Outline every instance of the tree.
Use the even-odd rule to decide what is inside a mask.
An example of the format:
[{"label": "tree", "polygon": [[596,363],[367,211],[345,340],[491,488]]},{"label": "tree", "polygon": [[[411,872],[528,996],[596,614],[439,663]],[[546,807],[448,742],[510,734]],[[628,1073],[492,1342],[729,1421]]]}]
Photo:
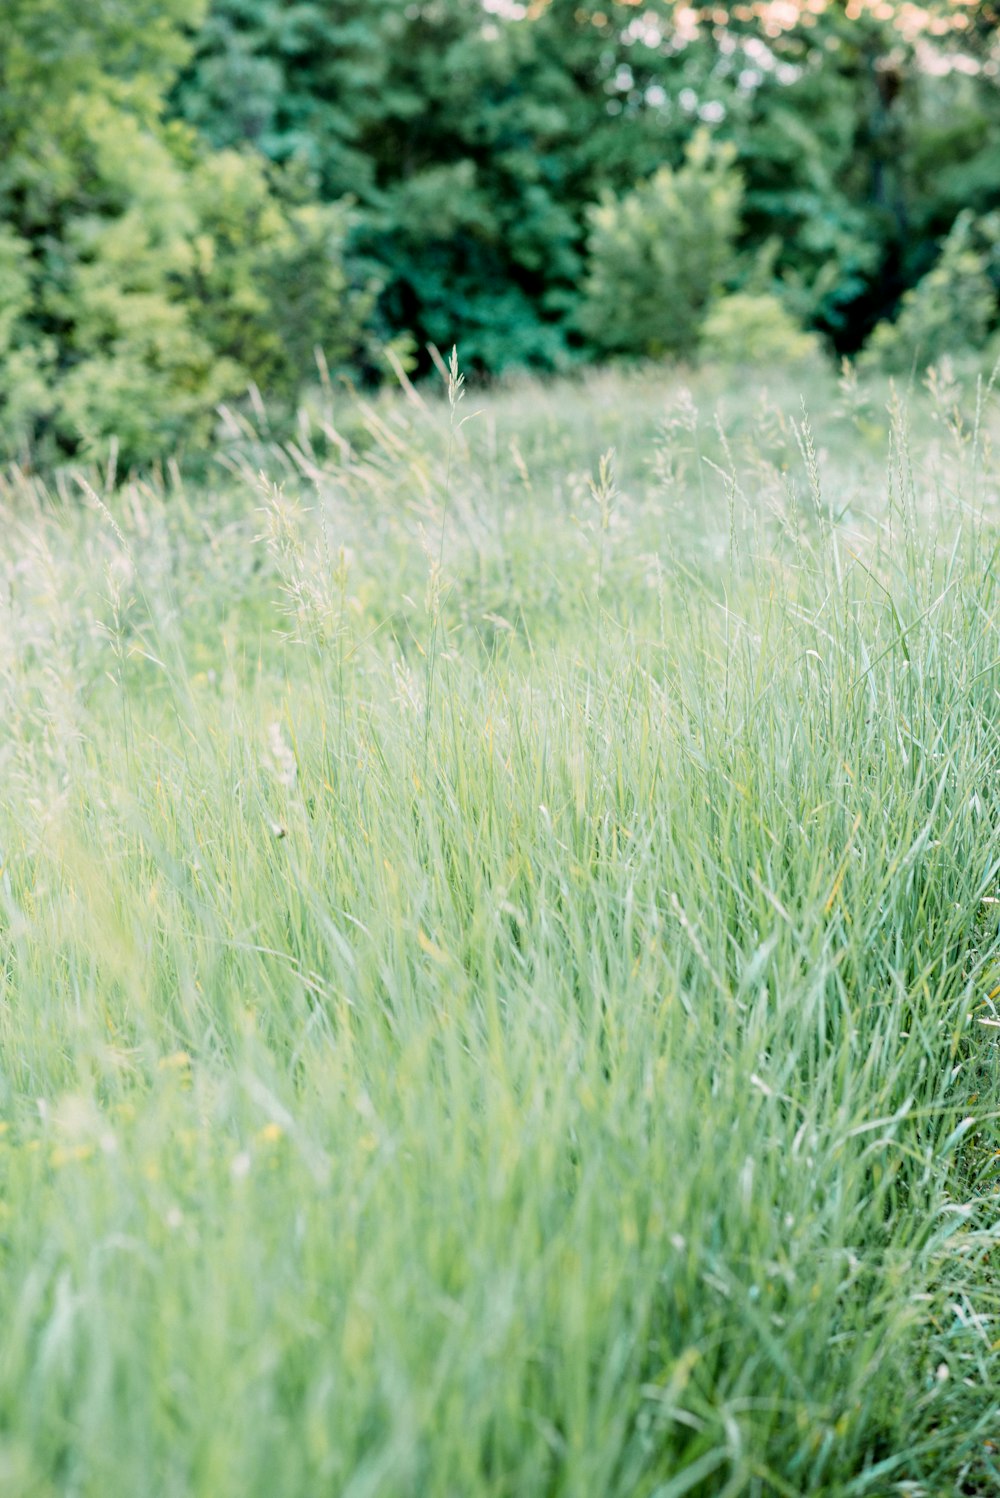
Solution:
[{"label": "tree", "polygon": [[664,168],[619,199],[611,196],[590,211],[589,271],[579,320],[586,334],[603,352],[656,356],[693,353],[706,311],[733,267],[742,185],[733,167],[735,149],[715,144],[706,132],[698,132],[689,143],[681,169]]},{"label": "tree", "polygon": [[[733,145],[746,186],[740,246],[751,254],[772,238],[780,244],[773,289],[800,318],[849,350],[923,273],[960,206],[950,180],[973,194],[977,212],[994,207],[1000,177],[991,143],[999,126],[995,88],[987,75],[969,73],[966,52],[988,65],[993,34],[975,29],[982,6],[959,31],[954,7],[862,6],[676,4],[673,0],[538,0],[509,10],[473,0],[384,1],[215,0],[176,92],[176,107],[218,146],[250,141],[276,162],[299,159],[315,172],[325,198],[350,192],[359,202],[354,243],[385,276],[379,314],[384,332],[407,331],[442,344],[459,338],[469,361],[497,369],[505,362],[560,363],[581,345],[579,312],[590,207],[609,191],[620,197],[665,166],[676,169],[693,134],[706,126]],[[942,72],[954,54],[962,68]]]},{"label": "tree", "polygon": [[864,363],[901,374],[923,369],[943,355],[982,349],[996,319],[997,289],[990,272],[1000,269],[1000,212],[979,220],[967,209],[959,215],[944,242],[935,265],[903,296],[896,320],[879,323],[862,355]]},{"label": "tree", "polygon": [[87,450],[114,434],[126,462],[141,461],[207,433],[217,401],[237,395],[255,378],[287,396],[307,366],[307,345],[328,339],[336,354],[353,351],[364,300],[349,294],[342,256],[347,227],[342,209],[297,203],[289,185],[270,178],[257,159],[208,153],[188,126],[163,120],[164,96],[188,50],[187,31],[202,18],[202,0],[144,0],[127,8],[108,0],[81,7],[57,0],[41,8],[31,0],[13,0],[7,11],[0,69],[0,283],[6,294],[0,337],[0,443],[23,457]]}]

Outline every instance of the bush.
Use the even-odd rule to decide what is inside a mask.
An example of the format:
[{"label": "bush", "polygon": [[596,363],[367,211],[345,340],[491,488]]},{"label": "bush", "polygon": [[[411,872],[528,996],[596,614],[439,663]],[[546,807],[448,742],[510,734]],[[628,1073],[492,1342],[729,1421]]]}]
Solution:
[{"label": "bush", "polygon": [[890,373],[926,368],[944,355],[984,348],[997,312],[997,297],[990,271],[1000,240],[1000,215],[993,214],[977,221],[968,210],[958,216],[932,269],[903,297],[896,320],[877,325],[859,362],[863,367],[876,367]]},{"label": "bush", "polygon": [[75,201],[62,205],[54,233],[32,259],[22,238],[6,229],[0,239],[0,447],[21,458],[89,451],[114,435],[125,463],[145,463],[166,449],[207,437],[218,402],[239,397],[253,380],[279,401],[291,402],[312,367],[314,345],[322,344],[332,365],[355,352],[372,296],[351,289],[343,260],[348,214],[337,205],[300,205],[281,201],[258,162],[231,152],[209,157],[186,170],[162,142],[144,133],[136,121],[108,116],[92,103],[84,112],[91,182],[99,184],[106,198],[99,211],[82,211]]},{"label": "bush", "polygon": [[[107,0],[78,14],[63,0],[42,12],[16,0],[23,53],[0,105],[0,456],[42,462],[91,451],[116,437],[123,464],[141,464],[209,435],[218,401],[238,397],[253,380],[280,400],[291,401],[313,366],[312,349],[322,343],[332,365],[354,354],[372,297],[351,288],[344,255],[349,216],[341,204],[311,204],[294,177],[234,151],[211,153],[186,125],[163,123],[161,97],[184,50],[178,27],[202,11],[196,0],[172,0],[160,31],[151,25],[152,0],[143,0],[133,19]],[[114,53],[119,30],[128,45],[121,66],[130,70],[146,47],[145,71],[127,84],[101,67]],[[39,86],[30,59],[45,55],[45,89]]]},{"label": "bush", "polygon": [[599,351],[632,355],[690,354],[695,348],[705,313],[732,268],[742,191],[741,179],[733,167],[734,151],[700,131],[690,140],[680,169],[664,168],[620,198],[608,197],[590,210],[589,267],[578,325]]},{"label": "bush", "polygon": [[27,319],[34,299],[30,244],[10,230],[0,226],[0,448],[5,442],[17,456],[24,456],[29,433],[36,416],[47,415],[51,405],[50,373],[55,351],[51,338],[29,336]]},{"label": "bush", "polygon": [[760,362],[794,364],[808,361],[818,356],[821,344],[815,334],[804,332],[776,295],[766,293],[738,292],[722,297],[712,305],[704,321],[701,336],[701,350],[707,358],[729,365],[750,365]]},{"label": "bush", "polygon": [[346,205],[294,201],[294,182],[280,175],[271,180],[262,160],[226,150],[209,156],[192,173],[190,196],[199,220],[198,266],[186,286],[201,327],[216,350],[239,366],[244,389],[249,377],[276,399],[292,401],[314,364],[313,351],[319,344],[330,366],[341,364],[356,353],[373,299],[373,290],[353,286],[344,255],[352,218]]}]

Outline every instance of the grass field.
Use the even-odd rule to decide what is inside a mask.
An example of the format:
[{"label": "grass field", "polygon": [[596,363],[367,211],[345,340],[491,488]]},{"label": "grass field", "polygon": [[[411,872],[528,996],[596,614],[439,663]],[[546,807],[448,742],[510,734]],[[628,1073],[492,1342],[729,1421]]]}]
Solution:
[{"label": "grass field", "polygon": [[214,481],[110,485],[102,474],[4,480],[0,572],[0,1492],[24,1498],[674,1498],[691,1495],[990,1495],[1000,1490],[1000,544],[996,397],[946,376],[904,398],[810,373],[725,375],[596,376],[583,383],[364,401],[329,389],[285,449],[233,416]]}]

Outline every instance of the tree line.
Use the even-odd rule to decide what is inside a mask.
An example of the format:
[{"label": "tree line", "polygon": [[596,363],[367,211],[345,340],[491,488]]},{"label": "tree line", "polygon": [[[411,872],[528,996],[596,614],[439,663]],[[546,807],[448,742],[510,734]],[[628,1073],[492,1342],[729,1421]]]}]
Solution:
[{"label": "tree line", "polygon": [[914,368],[957,344],[983,348],[996,333],[1000,279],[1000,51],[993,5],[874,0],[759,0],[702,6],[662,0],[220,0],[6,1],[0,52],[0,449],[21,461],[49,461],[100,446],[113,433],[130,463],[209,439],[216,406],[256,384],[278,410],[292,408],[316,361],[375,381],[391,352],[420,372],[429,346],[459,343],[466,366],[495,374],[513,366],[560,370],[601,356],[694,356],[700,346],[803,348],[802,338],[899,368]]}]

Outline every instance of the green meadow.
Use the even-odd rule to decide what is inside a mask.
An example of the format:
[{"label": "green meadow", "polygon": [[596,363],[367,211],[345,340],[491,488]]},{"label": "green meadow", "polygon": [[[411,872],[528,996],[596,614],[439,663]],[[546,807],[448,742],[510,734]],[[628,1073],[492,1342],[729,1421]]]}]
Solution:
[{"label": "green meadow", "polygon": [[0,488],[0,1489],[7,1498],[579,1498],[994,1494],[1000,1489],[1000,426],[996,392],[946,365],[909,389],[813,369],[620,373],[466,390],[455,366],[434,392],[408,385],[371,400],[327,383],[288,440],[269,437],[266,412],[227,416],[210,469],[130,481],[108,464],[41,480],[9,471]]}]

